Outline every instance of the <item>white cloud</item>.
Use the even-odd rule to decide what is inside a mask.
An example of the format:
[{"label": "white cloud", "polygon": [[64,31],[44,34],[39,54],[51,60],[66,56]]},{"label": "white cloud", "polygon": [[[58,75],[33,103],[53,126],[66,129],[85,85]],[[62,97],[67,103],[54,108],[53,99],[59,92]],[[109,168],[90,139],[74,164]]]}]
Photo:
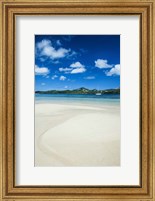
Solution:
[{"label": "white cloud", "polygon": [[37,48],[40,56],[46,56],[51,58],[52,59],[56,59],[65,57],[70,52],[70,48],[69,50],[61,47],[59,49],[55,49],[52,45],[51,41],[49,40],[43,40],[40,42],[38,42],[36,46]]},{"label": "white cloud", "polygon": [[67,86],[63,87],[66,89],[69,87]]},{"label": "white cloud", "polygon": [[115,65],[115,67],[113,67],[110,71],[106,72],[106,75],[109,76],[116,75],[120,75],[120,64],[116,64],[118,65]]},{"label": "white cloud", "polygon": [[42,49],[47,46],[50,46],[51,42],[50,40],[42,40],[42,41],[37,43],[37,47],[38,49]]},{"label": "white cloud", "polygon": [[52,59],[62,58],[65,57],[65,55],[70,51],[64,48],[60,48],[57,50],[56,51],[53,47],[49,46],[50,47],[45,47],[42,51],[41,55],[48,56]]},{"label": "white cloud", "polygon": [[98,58],[95,62],[95,67],[97,67],[101,69],[104,68],[112,68],[113,66],[114,65],[109,65],[107,60],[99,59]]},{"label": "white cloud", "polygon": [[42,86],[47,85],[45,83],[41,83]]},{"label": "white cloud", "polygon": [[85,72],[86,70],[85,66],[83,65],[79,62],[74,62],[76,63],[72,63],[69,68],[59,68],[60,73],[61,72],[65,72],[67,74],[68,73],[72,74],[81,73]]},{"label": "white cloud", "polygon": [[60,79],[62,81],[66,80],[66,77],[64,76],[60,76],[59,80]]},{"label": "white cloud", "polygon": [[83,65],[79,62],[74,62],[76,63],[73,63],[69,66],[72,68],[74,69],[70,71],[72,72],[70,72],[71,74],[82,73],[86,71],[86,69],[84,65]]},{"label": "white cloud", "polygon": [[59,71],[61,72],[65,72],[68,71],[66,72],[73,70],[70,68],[59,68]]},{"label": "white cloud", "polygon": [[56,75],[54,75],[50,78],[53,80],[59,76]]},{"label": "white cloud", "polygon": [[86,71],[86,69],[84,68],[76,68],[72,70],[71,73],[72,74],[82,73]]},{"label": "white cloud", "polygon": [[36,64],[35,66],[35,74],[38,75],[45,75],[49,74],[50,71],[49,70],[47,67],[38,67]]},{"label": "white cloud", "polygon": [[82,68],[86,67],[79,62],[76,62],[72,64],[71,63],[70,67],[75,68]]},{"label": "white cloud", "polygon": [[83,78],[86,79],[90,80],[95,79],[95,76],[90,76]]}]

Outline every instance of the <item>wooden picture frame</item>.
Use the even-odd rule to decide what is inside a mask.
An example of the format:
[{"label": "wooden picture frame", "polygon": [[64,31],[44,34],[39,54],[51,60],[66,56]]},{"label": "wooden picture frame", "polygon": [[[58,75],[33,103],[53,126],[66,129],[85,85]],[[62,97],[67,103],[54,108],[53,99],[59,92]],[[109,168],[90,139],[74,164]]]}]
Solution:
[{"label": "wooden picture frame", "polygon": [[[155,122],[155,54],[155,41],[153,36],[155,27],[155,0],[118,0],[92,0],[88,1],[78,0],[58,0],[60,1],[52,0],[1,0],[0,5],[1,12],[0,13],[1,26],[0,31],[1,36],[0,43],[0,77],[1,75],[0,84],[0,117],[1,121],[0,126],[0,199],[5,201],[9,200],[13,201],[22,200],[88,200],[124,200],[151,201],[155,200]],[[141,24],[140,27],[140,56],[141,80],[140,84],[141,88],[141,98],[140,103],[141,107],[140,144],[140,154],[141,158],[140,163],[140,185],[136,186],[65,186],[15,186],[15,175],[16,171],[15,160],[16,160],[15,153],[16,152],[15,147],[16,131],[15,124],[15,113],[16,109],[15,104],[15,94],[16,90],[15,81],[15,50],[16,46],[15,35],[15,31],[16,15],[34,15],[38,16],[47,15],[64,15],[122,15],[139,15]]]}]

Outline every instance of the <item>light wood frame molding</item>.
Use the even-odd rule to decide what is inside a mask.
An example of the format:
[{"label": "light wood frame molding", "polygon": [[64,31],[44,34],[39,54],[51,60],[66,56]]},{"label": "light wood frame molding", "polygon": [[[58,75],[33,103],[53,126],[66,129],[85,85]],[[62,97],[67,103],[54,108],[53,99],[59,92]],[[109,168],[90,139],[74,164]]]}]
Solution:
[{"label": "light wood frame molding", "polygon": [[[86,201],[90,200],[117,201],[123,200],[130,201],[155,201],[155,42],[154,38],[155,34],[155,0],[69,0],[1,0],[0,3],[0,60],[0,200],[9,201],[40,200],[44,201],[49,200],[63,201],[76,200]],[[141,77],[140,85],[141,97],[140,103],[141,107],[140,144],[140,153],[141,157],[140,162],[140,173],[141,177],[139,186],[105,186],[101,187],[97,186],[71,186],[65,187],[53,186],[16,186],[15,183],[15,136],[15,66],[15,26],[16,16],[25,15],[34,15],[38,16],[49,15],[64,15],[122,15],[138,15],[140,18],[140,67]]]}]

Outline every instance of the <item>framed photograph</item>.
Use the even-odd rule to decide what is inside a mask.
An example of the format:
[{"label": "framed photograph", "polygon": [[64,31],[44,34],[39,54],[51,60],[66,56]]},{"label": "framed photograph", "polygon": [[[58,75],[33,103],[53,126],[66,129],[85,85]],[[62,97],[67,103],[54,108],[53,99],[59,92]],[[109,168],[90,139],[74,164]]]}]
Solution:
[{"label": "framed photograph", "polygon": [[0,182],[0,200],[67,200],[144,200],[151,201],[155,200],[155,179],[154,175],[155,169],[154,161],[155,157],[155,130],[154,126],[155,118],[155,65],[154,58],[155,44],[154,38],[155,0],[136,1],[95,0],[87,1],[62,0],[58,1],[50,0],[1,0],[0,5],[1,34],[0,43],[0,65],[1,69],[0,106],[1,110],[0,115],[1,119],[0,134]]},{"label": "framed photograph", "polygon": [[[120,35],[36,35],[35,38],[35,123],[35,166],[51,166],[58,167],[74,166],[82,167],[115,166],[120,166],[120,88]],[[109,55],[109,59],[102,58],[103,53]],[[111,65],[107,60],[111,60]],[[64,44],[65,48],[60,44]],[[102,150],[104,146],[105,151]]]}]

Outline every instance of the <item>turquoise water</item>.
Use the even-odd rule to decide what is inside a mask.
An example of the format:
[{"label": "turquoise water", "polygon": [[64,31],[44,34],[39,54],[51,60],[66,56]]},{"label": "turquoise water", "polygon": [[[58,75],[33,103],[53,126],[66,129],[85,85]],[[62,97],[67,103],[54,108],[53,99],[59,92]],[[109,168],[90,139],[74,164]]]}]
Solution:
[{"label": "turquoise water", "polygon": [[62,103],[66,104],[70,103],[75,104],[106,104],[108,105],[115,104],[113,105],[117,104],[117,106],[120,102],[120,95],[118,94],[113,94],[95,95],[83,95],[75,94],[77,95],[69,94],[35,94],[35,102],[38,103]]}]

